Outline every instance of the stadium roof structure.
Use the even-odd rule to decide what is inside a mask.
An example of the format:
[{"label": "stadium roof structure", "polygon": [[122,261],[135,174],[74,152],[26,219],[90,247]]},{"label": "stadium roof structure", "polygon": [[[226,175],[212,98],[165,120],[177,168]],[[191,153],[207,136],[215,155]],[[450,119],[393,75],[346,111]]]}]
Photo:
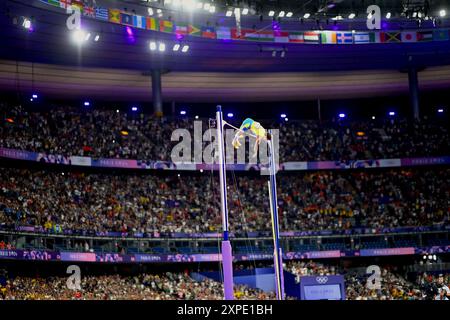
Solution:
[{"label": "stadium roof structure", "polygon": [[[90,92],[95,96],[151,99],[151,89],[149,71],[153,69],[163,70],[163,87],[164,99],[188,99],[195,96],[197,101],[210,101],[219,95],[223,95],[224,100],[243,101],[253,92],[263,100],[280,99],[280,94],[287,100],[309,99],[313,97],[351,97],[408,92],[408,75],[404,71],[413,66],[420,70],[420,83],[422,88],[430,89],[448,86],[450,82],[450,67],[439,66],[450,66],[450,41],[435,41],[411,43],[397,43],[353,45],[339,45],[283,43],[257,43],[250,41],[227,41],[188,36],[181,41],[189,45],[189,51],[185,53],[172,51],[172,45],[179,41],[173,34],[133,28],[94,19],[83,19],[83,27],[100,35],[100,41],[94,41],[78,46],[73,43],[66,25],[67,15],[63,11],[50,8],[39,1],[8,0],[2,4],[0,14],[0,26],[3,35],[0,53],[1,88],[14,87],[21,78],[21,87],[42,86],[42,91],[59,95],[65,92],[69,96],[78,92]],[[33,17],[35,26],[33,33],[12,22],[16,16]],[[167,49],[163,52],[149,50],[149,41],[165,42]],[[273,51],[285,51],[284,57],[274,56]],[[94,74],[99,67],[103,71]],[[129,74],[123,79],[123,73]]]},{"label": "stadium roof structure", "polygon": [[[400,95],[408,92],[408,74],[392,70],[354,70],[352,71],[312,72],[266,72],[262,73],[246,72],[192,72],[172,71],[162,75],[162,92],[165,101],[200,102],[237,102],[293,101],[323,99],[337,99]],[[0,88],[13,91],[19,87],[22,92],[39,92],[50,97],[77,99],[81,97],[109,101],[137,101],[148,102],[152,100],[151,76],[138,70],[103,68],[82,68],[75,66],[58,65],[23,62],[18,63],[8,60],[0,60]],[[430,67],[420,72],[421,91],[446,88],[450,85],[450,66],[443,67]]]}]

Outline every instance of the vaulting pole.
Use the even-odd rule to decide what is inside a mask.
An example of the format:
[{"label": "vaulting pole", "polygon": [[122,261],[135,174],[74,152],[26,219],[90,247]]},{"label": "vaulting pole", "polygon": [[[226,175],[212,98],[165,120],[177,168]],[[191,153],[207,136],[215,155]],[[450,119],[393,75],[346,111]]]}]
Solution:
[{"label": "vaulting pole", "polygon": [[224,294],[226,300],[233,300],[234,296],[233,283],[232,251],[231,245],[229,240],[228,223],[227,191],[226,184],[226,169],[225,154],[223,128],[223,118],[221,106],[217,106],[216,116],[217,128],[218,149],[219,153],[219,172],[220,182],[221,204],[222,221],[223,229],[222,252],[222,261],[224,280]]},{"label": "vaulting pole", "polygon": [[[279,236],[278,213],[277,195],[276,178],[276,167],[275,158],[274,154],[275,150],[272,138],[268,142],[270,173],[270,181],[268,181],[269,193],[270,204],[272,220],[272,230],[274,246],[274,268],[275,274],[276,294],[278,300],[284,300],[284,280],[283,273],[282,250],[279,243]],[[269,130],[270,136],[273,136],[271,130]]]}]

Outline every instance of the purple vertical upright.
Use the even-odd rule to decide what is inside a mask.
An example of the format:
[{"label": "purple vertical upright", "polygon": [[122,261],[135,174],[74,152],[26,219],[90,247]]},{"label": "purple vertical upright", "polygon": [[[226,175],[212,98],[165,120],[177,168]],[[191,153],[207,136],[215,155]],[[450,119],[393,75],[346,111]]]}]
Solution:
[{"label": "purple vertical upright", "polygon": [[[269,190],[269,197],[271,209],[272,221],[272,227],[274,247],[274,259],[275,283],[277,298],[279,300],[284,300],[284,280],[283,273],[282,250],[279,243],[279,236],[278,213],[277,195],[276,176],[275,150],[272,138],[268,142],[269,157],[270,171],[270,181],[268,182]],[[271,131],[269,131],[269,135],[273,136]]]},{"label": "purple vertical upright", "polygon": [[219,157],[219,172],[220,182],[221,204],[222,221],[223,229],[222,252],[222,261],[224,281],[224,294],[226,300],[233,300],[234,296],[233,279],[232,256],[232,248],[229,240],[228,225],[227,191],[226,184],[226,169],[225,154],[223,128],[223,118],[221,106],[217,106],[216,116],[216,120]]}]

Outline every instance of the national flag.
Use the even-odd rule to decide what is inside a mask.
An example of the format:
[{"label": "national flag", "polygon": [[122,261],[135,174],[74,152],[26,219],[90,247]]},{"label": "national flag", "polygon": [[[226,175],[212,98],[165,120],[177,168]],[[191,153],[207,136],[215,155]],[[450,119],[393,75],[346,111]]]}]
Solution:
[{"label": "national flag", "polygon": [[305,42],[304,37],[304,33],[302,32],[298,32],[293,31],[289,32],[289,42],[296,43],[301,43]]},{"label": "national flag", "polygon": [[253,31],[251,32],[246,32],[244,36],[245,41],[246,40],[255,41],[274,41],[274,35],[273,31]]},{"label": "national flag", "polygon": [[353,35],[354,43],[357,44],[362,44],[379,43],[383,42],[382,40],[381,33],[379,32],[355,32]]},{"label": "national flag", "polygon": [[134,27],[142,29],[146,29],[146,17],[138,15],[134,15],[133,18],[133,25]]},{"label": "national flag", "polygon": [[385,41],[385,38],[384,33],[380,32],[371,32],[369,33],[370,43],[380,43]]},{"label": "national flag", "polygon": [[371,42],[370,39],[371,41],[370,33],[368,32],[355,32],[354,35],[354,43],[357,44],[367,44]]},{"label": "national flag", "polygon": [[405,32],[402,32],[401,35],[401,41],[404,42],[417,42],[417,32],[409,31]]},{"label": "national flag", "polygon": [[201,31],[200,27],[195,26],[191,24],[189,24],[188,27],[188,34],[194,36],[201,36]]},{"label": "national flag", "polygon": [[216,31],[217,39],[223,39],[227,40],[231,39],[231,29],[228,27],[218,27]]},{"label": "national flag", "polygon": [[399,32],[382,32],[380,36],[381,36],[381,42],[401,42],[401,33]]},{"label": "national flag", "polygon": [[118,25],[121,21],[120,10],[116,9],[109,9],[109,21],[114,23],[118,23]]},{"label": "national flag", "polygon": [[120,23],[124,25],[133,26],[133,16],[130,14],[125,13],[121,12],[120,15]]},{"label": "national flag", "polygon": [[95,17],[95,12],[94,7],[86,6],[84,6],[83,13],[84,16],[93,17]]},{"label": "national flag", "polygon": [[159,31],[159,24],[157,19],[155,18],[147,17],[146,20],[146,29],[148,30]]},{"label": "national flag", "polygon": [[438,41],[448,41],[449,39],[449,30],[447,29],[442,29],[440,30],[434,30],[433,33],[433,40]]},{"label": "national flag", "polygon": [[72,0],[71,8],[74,10],[77,10],[81,12],[79,13],[83,13],[84,5],[81,1]]},{"label": "national flag", "polygon": [[433,31],[418,31],[417,34],[417,41],[422,42],[428,41],[432,41],[433,39]]},{"label": "national flag", "polygon": [[108,9],[100,7],[96,7],[95,10],[95,18],[101,20],[108,20]]},{"label": "national flag", "polygon": [[335,44],[337,43],[336,32],[332,31],[322,31],[321,34],[321,43],[324,44]]},{"label": "national flag", "polygon": [[175,27],[175,33],[178,35],[188,35],[189,29],[189,28],[188,24],[181,23],[177,23],[177,25]]},{"label": "national flag", "polygon": [[53,6],[61,7],[61,4],[59,0],[41,0],[41,2],[43,2]]},{"label": "national flag", "polygon": [[313,31],[309,32],[309,31],[305,32],[304,33],[304,41],[305,43],[309,43],[318,44],[320,40],[320,33]]},{"label": "national flag", "polygon": [[202,27],[201,30],[201,36],[205,38],[216,39],[216,35],[215,28],[213,27]]},{"label": "national flag", "polygon": [[253,29],[240,29],[240,33],[238,33],[238,29],[236,28],[232,28],[231,31],[231,38],[236,40],[240,39],[239,40],[245,39],[244,38],[247,33],[252,33],[257,32]]},{"label": "national flag", "polygon": [[274,38],[275,42],[285,43],[289,42],[289,33],[284,31],[274,31]]},{"label": "national flag", "polygon": [[70,9],[71,5],[71,2],[73,1],[69,0],[59,0],[59,3],[61,8],[65,8],[65,9],[69,7]]},{"label": "national flag", "polygon": [[336,33],[337,43],[340,44],[353,44],[353,33],[351,32],[338,32]]},{"label": "national flag", "polygon": [[160,22],[159,20],[159,31],[163,32],[172,33],[174,32],[174,25],[172,21],[165,20],[161,20]]}]

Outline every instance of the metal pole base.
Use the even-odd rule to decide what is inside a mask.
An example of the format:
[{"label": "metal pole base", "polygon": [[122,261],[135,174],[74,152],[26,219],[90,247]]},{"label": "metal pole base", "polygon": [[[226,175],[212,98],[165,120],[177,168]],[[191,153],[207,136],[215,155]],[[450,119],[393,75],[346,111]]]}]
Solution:
[{"label": "metal pole base", "polygon": [[224,277],[223,281],[224,285],[225,300],[233,300],[234,298],[233,278],[232,255],[232,250],[231,246],[230,241],[222,241],[222,257],[223,273]]}]

